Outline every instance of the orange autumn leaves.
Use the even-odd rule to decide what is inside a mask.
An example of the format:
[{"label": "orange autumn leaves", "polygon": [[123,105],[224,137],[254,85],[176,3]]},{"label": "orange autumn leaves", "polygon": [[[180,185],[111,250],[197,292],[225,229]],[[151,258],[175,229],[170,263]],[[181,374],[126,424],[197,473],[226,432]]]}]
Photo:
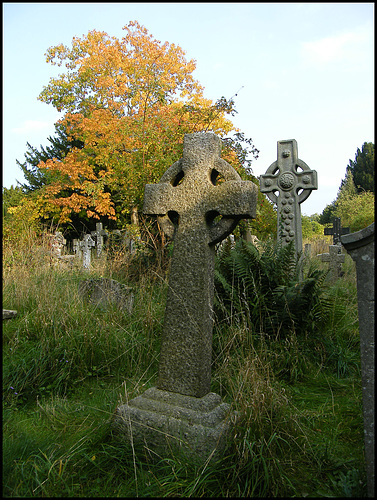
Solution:
[{"label": "orange autumn leaves", "polygon": [[134,207],[141,207],[145,183],[157,182],[165,170],[181,156],[184,133],[211,130],[222,136],[236,130],[230,120],[225,118],[225,111],[203,96],[203,89],[192,74],[195,69],[195,60],[187,61],[183,50],[178,46],[154,39],[147,29],[134,21],[124,27],[125,36],[120,40],[103,32],[92,31],[82,38],[74,37],[71,48],[61,45],[48,49],[46,56],[49,63],[67,68],[65,72],[50,81],[40,94],[39,99],[52,105],[65,115],[60,122],[70,136],[83,142],[83,149],[72,148],[63,160],[52,159],[40,164],[40,168],[55,172],[54,181],[45,187],[41,195],[51,207],[51,212],[59,211],[59,222],[68,222],[73,212],[84,213],[89,217],[98,218],[104,216],[115,219],[121,214],[130,213]]}]

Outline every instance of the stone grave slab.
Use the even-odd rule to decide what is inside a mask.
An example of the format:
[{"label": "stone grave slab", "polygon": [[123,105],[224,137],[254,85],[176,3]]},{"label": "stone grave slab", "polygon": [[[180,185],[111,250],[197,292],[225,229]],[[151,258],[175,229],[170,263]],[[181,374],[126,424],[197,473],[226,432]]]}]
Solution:
[{"label": "stone grave slab", "polygon": [[112,279],[104,278],[94,278],[90,279],[84,280],[79,285],[79,295],[92,304],[102,309],[105,309],[114,304],[121,310],[126,310],[131,314],[134,301],[133,289]]},{"label": "stone grave slab", "polygon": [[8,319],[14,318],[17,314],[17,311],[15,310],[11,310],[3,309],[3,320]]}]

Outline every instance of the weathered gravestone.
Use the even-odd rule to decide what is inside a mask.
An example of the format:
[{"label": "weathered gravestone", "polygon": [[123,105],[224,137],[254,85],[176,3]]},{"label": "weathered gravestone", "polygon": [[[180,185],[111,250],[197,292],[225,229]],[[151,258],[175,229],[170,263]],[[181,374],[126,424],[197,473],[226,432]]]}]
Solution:
[{"label": "weathered gravestone", "polygon": [[[341,235],[349,234],[350,230],[349,226],[345,228],[341,227],[341,219],[336,217],[335,217],[333,221],[333,227],[331,228],[324,228],[324,235],[332,235],[333,237],[333,245],[340,245],[340,239]],[[341,247],[339,247],[339,254],[341,250]]]},{"label": "weathered gravestone", "polygon": [[107,309],[109,305],[114,304],[121,310],[126,310],[131,314],[134,300],[134,295],[131,287],[129,287],[115,280],[106,278],[92,278],[81,282],[79,286],[79,294],[87,301],[101,309]]},{"label": "weathered gravestone", "polygon": [[96,239],[96,251],[97,257],[100,257],[102,253],[104,241],[103,236],[108,236],[108,232],[102,228],[102,223],[96,223],[96,230],[91,232],[91,235],[95,237]]},{"label": "weathered gravestone", "polygon": [[300,204],[308,198],[312,191],[318,189],[317,176],[317,172],[309,168],[307,164],[298,158],[298,150],[296,140],[277,141],[277,161],[271,164],[264,175],[260,175],[260,191],[267,194],[270,200],[277,205],[278,220],[277,218],[278,239],[284,247],[293,240],[295,250],[298,257],[302,254],[302,238],[301,215]]},{"label": "weathered gravestone", "polygon": [[9,319],[13,318],[17,316],[17,311],[15,310],[9,310],[3,309],[3,320],[5,319]]},{"label": "weathered gravestone", "polygon": [[375,270],[374,261],[374,242],[375,236],[373,224],[357,232],[341,236],[341,242],[356,264],[358,308],[361,360],[361,368],[363,399],[364,429],[365,455],[367,474],[367,480],[368,496],[374,498],[374,467],[375,463],[374,446],[374,431],[375,413],[374,390],[374,371],[375,367],[374,352],[374,315],[375,303],[374,274]]},{"label": "weathered gravestone", "polygon": [[77,239],[73,239],[73,250],[75,257],[81,260],[82,254],[80,247],[80,241]]},{"label": "weathered gravestone", "polygon": [[221,454],[227,442],[226,436],[231,427],[228,403],[223,403],[220,396],[210,391],[213,312],[215,245],[231,233],[242,218],[254,218],[256,213],[257,187],[252,182],[242,181],[234,169],[225,161],[220,158],[221,141],[214,133],[195,133],[185,135],[183,157],[167,170],[158,184],[145,186],[144,213],[157,215],[161,225],[168,234],[174,233],[174,247],[171,265],[159,364],[159,374],[157,385],[117,409],[114,424],[129,442],[133,438],[134,445],[151,450],[165,457],[172,451],[182,450],[187,459],[202,463]]},{"label": "weathered gravestone", "polygon": [[51,237],[51,253],[53,257],[58,258],[61,256],[62,250],[66,244],[66,241],[63,235],[60,231],[56,231],[54,235],[52,236]]},{"label": "weathered gravestone", "polygon": [[341,253],[341,245],[329,245],[329,253],[317,254],[317,258],[318,256],[322,262],[329,262],[329,274],[328,276],[330,280],[334,280],[341,276],[341,265],[345,260],[345,255]]},{"label": "weathered gravestone", "polygon": [[79,249],[81,250],[83,259],[83,267],[84,269],[88,269],[90,268],[91,260],[91,248],[95,246],[95,243],[89,234],[85,234],[83,240],[79,242]]}]

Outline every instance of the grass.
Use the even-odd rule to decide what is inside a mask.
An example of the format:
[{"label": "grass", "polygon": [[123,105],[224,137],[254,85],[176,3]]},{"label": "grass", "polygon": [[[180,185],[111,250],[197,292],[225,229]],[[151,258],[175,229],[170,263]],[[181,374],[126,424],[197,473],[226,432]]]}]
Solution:
[{"label": "grass", "polygon": [[[115,407],[154,385],[158,368],[158,357],[167,285],[164,275],[151,269],[142,275],[130,270],[124,258],[95,262],[91,272],[51,266],[42,242],[40,246],[17,248],[19,258],[9,256],[10,249],[4,246],[3,307],[19,311],[16,317],[3,323],[3,496],[8,497],[97,497],[173,496],[180,497],[234,497],[257,496],[359,497],[366,495],[356,290],[354,265],[346,256],[343,277],[328,286],[328,293],[333,299],[333,309],[315,339],[305,339],[293,330],[282,341],[253,334],[247,321],[216,321],[214,330],[212,388],[240,414],[232,446],[220,462],[201,467],[187,464],[178,457],[158,461],[135,459],[130,446],[119,441],[110,426]],[[135,299],[132,315],[113,308],[101,310],[83,301],[78,294],[78,285],[83,278],[102,276],[116,279],[134,287]],[[323,264],[313,256],[311,261],[320,268]]]}]

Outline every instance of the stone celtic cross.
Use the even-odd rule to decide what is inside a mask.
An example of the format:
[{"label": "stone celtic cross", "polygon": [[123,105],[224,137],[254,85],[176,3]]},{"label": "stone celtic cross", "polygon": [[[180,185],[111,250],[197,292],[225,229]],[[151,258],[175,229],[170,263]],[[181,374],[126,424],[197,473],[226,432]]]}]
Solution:
[{"label": "stone celtic cross", "polygon": [[79,241],[79,247],[82,252],[83,256],[83,267],[84,269],[88,269],[90,268],[91,258],[91,248],[95,246],[95,243],[89,234],[85,234],[83,241]]},{"label": "stone celtic cross", "polygon": [[293,240],[296,254],[302,253],[302,238],[301,215],[300,204],[308,198],[312,191],[318,189],[317,176],[316,171],[310,169],[307,164],[298,158],[298,150],[296,140],[277,141],[277,161],[271,164],[264,175],[260,175],[260,191],[267,194],[270,200],[277,205],[278,219],[278,237],[282,245],[286,245]]},{"label": "stone celtic cross", "polygon": [[96,223],[96,230],[91,232],[91,235],[95,237],[96,239],[97,258],[98,256],[99,258],[102,252],[103,244],[103,236],[108,236],[108,232],[102,228],[102,223]]},{"label": "stone celtic cross", "polygon": [[215,245],[231,233],[242,218],[254,218],[256,213],[257,186],[249,181],[243,181],[234,169],[220,157],[221,140],[214,133],[193,133],[184,136],[183,157],[167,170],[157,185],[146,185],[143,212],[149,215],[157,215],[165,233],[174,234],[174,246],[169,279],[169,285],[163,329],[159,366],[158,389],[200,398],[210,392],[212,343]]},{"label": "stone celtic cross", "polygon": [[341,265],[345,260],[345,255],[341,253],[341,245],[329,245],[329,253],[317,254],[317,258],[318,256],[322,262],[329,262],[329,279],[336,279],[340,276],[341,272]]},{"label": "stone celtic cross", "polygon": [[325,228],[324,231],[324,235],[332,235],[333,237],[333,245],[336,245],[341,244],[340,240],[340,236],[342,235],[349,234],[350,230],[349,226],[345,228],[341,227],[341,219],[336,217],[335,217],[333,221],[333,227],[331,228]]}]

